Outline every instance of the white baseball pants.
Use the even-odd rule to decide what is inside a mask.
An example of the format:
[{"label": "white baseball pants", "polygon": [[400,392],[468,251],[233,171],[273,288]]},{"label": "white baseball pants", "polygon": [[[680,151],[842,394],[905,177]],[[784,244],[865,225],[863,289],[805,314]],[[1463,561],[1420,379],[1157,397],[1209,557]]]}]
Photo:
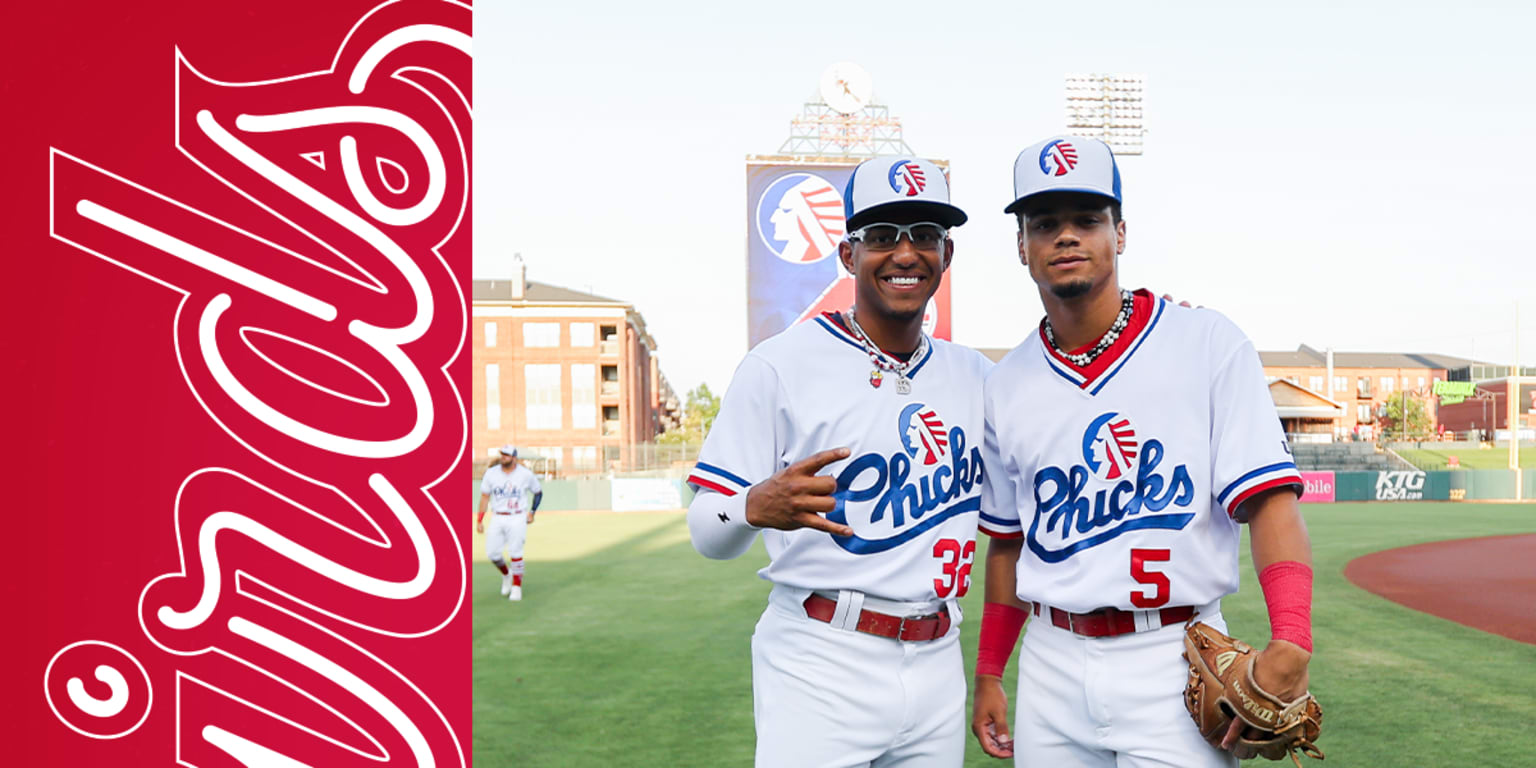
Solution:
[{"label": "white baseball pants", "polygon": [[486,555],[491,560],[502,560],[504,550],[508,551],[506,557],[510,559],[522,558],[526,539],[527,525],[526,515],[521,513],[509,514],[492,513],[486,527]]},{"label": "white baseball pants", "polygon": [[[959,644],[959,612],[951,602],[952,627],[944,637],[924,642],[906,642],[841,628],[807,617],[802,604],[810,591],[776,585],[752,639],[757,768],[851,768],[855,767],[956,768],[962,764],[967,734],[965,674]],[[940,602],[928,608],[901,613],[909,616],[938,610]]]},{"label": "white baseball pants", "polygon": [[[1234,768],[1239,764],[1232,754],[1212,747],[1203,740],[1182,702],[1189,666],[1182,657],[1184,628],[1179,622],[1153,630],[1106,638],[1087,638],[1052,625],[1048,617],[1033,616],[1030,621],[1019,653],[1019,686],[1015,699],[1014,764],[1019,768]],[[1225,632],[1218,602],[1199,610],[1200,620]]]}]

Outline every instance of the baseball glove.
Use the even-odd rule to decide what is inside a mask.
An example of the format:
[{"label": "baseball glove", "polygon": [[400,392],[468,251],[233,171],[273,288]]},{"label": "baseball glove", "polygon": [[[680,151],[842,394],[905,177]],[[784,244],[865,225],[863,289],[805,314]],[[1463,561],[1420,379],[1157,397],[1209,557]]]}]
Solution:
[{"label": "baseball glove", "polygon": [[1186,626],[1184,657],[1191,667],[1185,693],[1185,704],[1202,736],[1214,746],[1219,746],[1234,717],[1246,724],[1232,750],[1241,760],[1260,756],[1270,760],[1279,760],[1288,755],[1301,768],[1297,750],[1320,761],[1325,755],[1313,744],[1320,736],[1322,712],[1317,700],[1308,692],[1290,702],[1284,702],[1260,688],[1254,681],[1252,667],[1257,655],[1256,649],[1201,622],[1193,621]]}]

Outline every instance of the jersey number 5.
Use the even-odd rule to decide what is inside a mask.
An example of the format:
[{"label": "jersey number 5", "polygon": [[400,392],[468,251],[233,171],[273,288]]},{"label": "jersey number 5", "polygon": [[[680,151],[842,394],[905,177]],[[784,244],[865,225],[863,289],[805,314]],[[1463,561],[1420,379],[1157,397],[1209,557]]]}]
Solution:
[{"label": "jersey number 5", "polygon": [[975,546],[975,540],[967,541],[962,548],[960,541],[953,539],[943,539],[936,542],[933,551],[933,556],[942,562],[942,577],[934,579],[935,592],[939,598],[962,597],[968,592]]},{"label": "jersey number 5", "polygon": [[1170,581],[1164,573],[1146,570],[1149,563],[1166,562],[1171,559],[1170,549],[1131,549],[1130,554],[1130,570],[1132,578],[1138,583],[1155,586],[1155,590],[1149,595],[1144,592],[1132,591],[1130,595],[1130,602],[1138,608],[1147,609],[1161,607],[1169,602],[1171,588]]}]

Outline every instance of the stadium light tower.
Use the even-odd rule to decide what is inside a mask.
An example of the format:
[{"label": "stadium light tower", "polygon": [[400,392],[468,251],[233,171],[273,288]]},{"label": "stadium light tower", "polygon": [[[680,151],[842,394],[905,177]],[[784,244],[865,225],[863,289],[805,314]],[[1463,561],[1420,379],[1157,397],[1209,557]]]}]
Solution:
[{"label": "stadium light tower", "polygon": [[1145,130],[1143,107],[1145,84],[1145,76],[1140,74],[1068,73],[1065,79],[1065,106],[1067,131],[1073,134],[1102,139],[1118,155],[1142,155]]}]

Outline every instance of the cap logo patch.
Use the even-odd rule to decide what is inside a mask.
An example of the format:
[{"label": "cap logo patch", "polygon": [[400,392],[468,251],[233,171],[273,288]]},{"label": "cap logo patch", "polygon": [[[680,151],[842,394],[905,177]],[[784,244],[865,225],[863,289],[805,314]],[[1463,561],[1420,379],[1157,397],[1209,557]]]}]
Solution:
[{"label": "cap logo patch", "polygon": [[1078,162],[1078,158],[1075,148],[1065,140],[1057,140],[1046,145],[1041,151],[1039,158],[1039,164],[1043,173],[1054,176],[1062,176],[1074,169]]},{"label": "cap logo patch", "polygon": [[909,197],[915,196],[925,189],[927,184],[925,176],[920,166],[915,161],[904,161],[893,166],[890,171],[888,177],[891,188],[899,194]]}]

